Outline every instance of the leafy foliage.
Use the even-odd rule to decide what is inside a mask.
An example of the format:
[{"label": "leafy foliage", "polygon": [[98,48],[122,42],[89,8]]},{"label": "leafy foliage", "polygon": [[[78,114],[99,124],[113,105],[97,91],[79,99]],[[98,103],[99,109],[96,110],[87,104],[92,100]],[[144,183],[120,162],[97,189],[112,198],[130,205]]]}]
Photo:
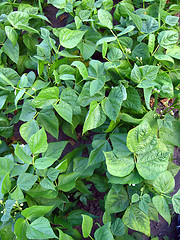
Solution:
[{"label": "leafy foliage", "polygon": [[[78,200],[85,205],[94,198],[91,185],[106,196],[99,202],[103,211],[103,226],[99,226],[94,235],[94,240],[135,239],[128,235],[128,228],[150,236],[150,220],[158,221],[158,213],[170,224],[171,220],[170,203],[175,212],[180,214],[180,202],[179,191],[170,198],[176,184],[174,178],[180,168],[173,163],[173,146],[180,146],[180,122],[171,110],[175,108],[179,110],[180,91],[179,86],[179,60],[178,17],[173,15],[179,11],[179,4],[168,5],[165,1],[121,1],[114,5],[112,0],[96,1],[92,0],[72,1],[59,0],[19,1],[4,0],[0,5],[0,157],[0,191],[1,205],[0,238],[5,239],[81,239],[90,237],[93,225],[98,217],[82,209],[78,209]],[[44,8],[51,5],[59,9],[57,15],[68,16],[66,27],[54,28],[43,13]],[[171,106],[158,113],[158,102],[173,99]],[[20,125],[20,142],[13,138],[13,130],[16,123]],[[80,146],[67,153],[66,145],[74,145]],[[74,227],[82,224],[82,235]],[[68,141],[64,141],[60,129],[66,134]],[[57,140],[49,143],[49,134]],[[76,143],[79,139],[82,144],[88,142],[87,146]]]}]

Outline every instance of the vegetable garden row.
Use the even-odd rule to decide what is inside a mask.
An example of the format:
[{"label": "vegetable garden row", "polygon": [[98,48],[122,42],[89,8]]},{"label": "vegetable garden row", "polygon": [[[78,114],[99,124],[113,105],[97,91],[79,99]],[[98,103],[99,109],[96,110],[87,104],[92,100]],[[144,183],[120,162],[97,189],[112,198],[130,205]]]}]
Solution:
[{"label": "vegetable garden row", "polygon": [[[180,4],[176,1],[169,3],[164,0],[124,0],[116,3],[111,0],[38,0],[34,1],[2,0],[0,4],[0,154],[0,209],[0,239],[5,240],[47,239],[74,240],[87,239],[102,240],[132,240],[138,238],[128,235],[128,228],[137,231],[155,240],[151,235],[150,220],[158,222],[158,213],[170,224],[172,215],[180,212],[180,190],[174,195],[175,177],[180,168],[173,163],[174,146],[180,147],[180,121],[177,113],[174,117],[174,109],[180,110],[180,74],[179,19],[176,15],[180,10]],[[78,207],[79,202],[86,206],[88,202],[94,200],[92,185],[104,196],[99,203],[104,215],[97,230],[93,230],[98,217]],[[57,17],[67,13],[67,23],[65,27],[54,28],[44,14],[44,8],[50,5],[58,8]],[[68,141],[59,141],[59,133],[60,129],[75,142],[82,140],[88,144],[83,144],[66,154],[62,154],[68,145]],[[17,124],[21,125],[19,130],[21,137],[20,141],[12,140],[14,128]],[[161,100],[167,103],[170,98],[172,103],[166,106],[162,111],[158,111],[158,106]],[[51,134],[57,140],[52,142],[48,141],[47,134]],[[88,141],[91,135],[92,143]]]}]

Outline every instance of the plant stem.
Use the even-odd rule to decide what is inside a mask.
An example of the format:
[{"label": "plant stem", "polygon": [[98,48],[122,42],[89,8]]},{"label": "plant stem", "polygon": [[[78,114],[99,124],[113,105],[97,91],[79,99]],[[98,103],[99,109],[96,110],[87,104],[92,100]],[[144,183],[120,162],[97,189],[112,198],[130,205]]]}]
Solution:
[{"label": "plant stem", "polygon": [[155,100],[154,105],[154,109],[158,108],[157,107],[158,101],[157,102],[158,98],[158,93],[154,93]]},{"label": "plant stem", "polygon": [[34,119],[38,116],[39,112],[37,112],[33,118]]},{"label": "plant stem", "polygon": [[152,56],[155,54],[158,49],[159,49],[160,45],[158,45],[155,50],[152,54]]},{"label": "plant stem", "polygon": [[116,37],[116,39],[118,43],[118,44],[122,51],[125,56],[126,59],[130,67],[131,67],[131,65],[128,58],[125,54],[124,50],[117,36],[113,31],[111,28],[110,32],[111,31],[114,37]]},{"label": "plant stem", "polygon": [[94,240],[95,239],[91,237],[91,235],[88,236],[92,239],[90,240]]}]

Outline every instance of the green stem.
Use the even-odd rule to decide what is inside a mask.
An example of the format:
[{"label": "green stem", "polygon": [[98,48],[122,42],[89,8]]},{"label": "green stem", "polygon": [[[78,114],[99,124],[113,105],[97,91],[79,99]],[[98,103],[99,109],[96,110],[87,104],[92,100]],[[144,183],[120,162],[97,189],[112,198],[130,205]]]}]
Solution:
[{"label": "green stem", "polygon": [[154,105],[154,109],[158,108],[157,107],[158,101],[158,93],[154,93],[155,100]]},{"label": "green stem", "polygon": [[158,45],[155,50],[152,54],[152,57],[154,55],[159,48],[160,45]]},{"label": "green stem", "polygon": [[38,0],[39,8],[41,14],[43,15],[43,11],[41,3],[41,0]]},{"label": "green stem", "polygon": [[126,55],[122,46],[117,36],[113,31],[111,28],[110,32],[111,31],[114,37],[116,37],[116,39],[118,43],[118,44],[122,51],[125,56],[126,59],[130,67],[132,67],[127,56]]},{"label": "green stem", "polygon": [[175,71],[180,71],[180,67],[179,69],[176,69],[164,71],[165,72],[169,72],[173,71],[177,72]]},{"label": "green stem", "polygon": [[88,236],[92,239],[90,240],[94,240],[90,235]]},{"label": "green stem", "polygon": [[34,119],[38,116],[39,112],[37,112],[33,118]]}]

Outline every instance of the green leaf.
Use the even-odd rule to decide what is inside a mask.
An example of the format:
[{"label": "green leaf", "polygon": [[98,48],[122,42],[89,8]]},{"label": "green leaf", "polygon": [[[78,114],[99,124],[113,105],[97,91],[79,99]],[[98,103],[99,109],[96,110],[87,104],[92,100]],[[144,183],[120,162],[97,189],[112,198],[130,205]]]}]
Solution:
[{"label": "green leaf", "polygon": [[16,31],[16,30],[9,26],[5,26],[5,28],[6,34],[10,41],[12,42],[13,46],[13,48],[16,44],[18,39],[18,35]]},{"label": "green leaf", "polygon": [[158,176],[153,183],[154,188],[158,191],[162,193],[171,193],[173,190],[175,186],[175,181],[171,173],[167,171],[164,172],[159,175]]},{"label": "green leaf", "polygon": [[17,104],[20,99],[21,99],[25,92],[25,89],[21,89],[18,93],[15,98],[14,104],[17,110]]},{"label": "green leaf", "polygon": [[113,22],[112,15],[107,11],[103,9],[99,9],[98,12],[98,18],[101,24],[106,27],[110,29],[113,29]]},{"label": "green leaf", "polygon": [[108,184],[107,182],[107,178],[104,176],[99,175],[95,173],[93,175],[85,179],[92,182],[93,182],[96,188],[99,192],[107,192],[105,191],[109,190]]},{"label": "green leaf", "polygon": [[90,58],[94,53],[96,49],[95,47],[95,43],[92,42],[85,39],[84,41],[79,43],[77,46],[77,47],[80,51],[82,56],[85,60]]},{"label": "green leaf", "polygon": [[121,33],[117,34],[118,38],[119,37],[128,33],[134,30],[135,26],[131,25],[128,26],[128,27],[124,29]]},{"label": "green leaf", "polygon": [[59,233],[59,240],[63,239],[64,240],[73,240],[73,238],[69,235],[64,233],[62,230],[58,229]]},{"label": "green leaf", "polygon": [[82,214],[83,219],[82,226],[82,230],[83,236],[84,238],[88,238],[89,234],[90,235],[93,224],[93,220],[90,216]]},{"label": "green leaf", "polygon": [[76,181],[77,177],[81,174],[78,172],[71,172],[73,173],[61,174],[59,175],[58,180],[59,184],[58,185],[58,189],[63,191],[66,192],[67,192],[73,189],[74,188],[76,184]]},{"label": "green leaf", "polygon": [[83,78],[84,79],[86,79],[88,77],[88,73],[86,67],[84,63],[79,61],[75,61],[70,65],[77,67],[79,71]]},{"label": "green leaf", "polygon": [[44,215],[52,210],[53,206],[41,206],[43,205],[39,206],[38,205],[36,206],[32,206],[23,210],[21,213],[25,218],[30,220],[31,221],[37,218],[44,216]]},{"label": "green leaf", "polygon": [[29,20],[29,15],[27,13],[18,11],[13,11],[15,12],[11,12],[8,16],[8,21],[14,26],[12,27],[19,28],[20,23],[21,24],[23,25],[27,25]]},{"label": "green leaf", "polygon": [[38,177],[39,176],[28,173],[21,173],[18,178],[17,183],[17,184],[22,190],[29,191],[35,183],[37,181]]},{"label": "green leaf", "polygon": [[114,240],[112,233],[110,229],[111,223],[109,222],[107,223],[101,227],[97,229],[94,235],[95,240]]},{"label": "green leaf", "polygon": [[2,194],[5,194],[9,192],[11,188],[11,181],[9,175],[9,173],[7,173],[3,179],[2,181],[2,185],[1,190]]},{"label": "green leaf", "polygon": [[[44,188],[40,185],[34,185],[32,189],[27,192],[29,196],[32,196],[30,197],[38,199],[38,201],[42,202],[45,204],[46,204],[48,200],[49,201],[52,203],[49,205],[53,205],[54,203],[54,202],[50,200],[53,199],[53,200],[57,197],[58,193],[59,192],[50,189]],[[40,200],[41,198],[41,201]]]},{"label": "green leaf", "polygon": [[161,127],[159,131],[159,135],[161,139],[163,139],[164,142],[174,146],[174,145],[180,147],[180,136],[179,125],[179,121],[177,120],[178,121],[173,121],[172,124],[172,128],[171,130],[165,127]]},{"label": "green leaf", "polygon": [[158,195],[154,197],[153,198],[152,200],[154,205],[159,213],[169,224],[170,226],[171,221],[171,217],[169,208],[168,204],[166,200],[163,196]]},{"label": "green leaf", "polygon": [[90,109],[86,117],[85,122],[83,128],[83,134],[87,131],[93,129],[94,129],[100,126],[105,122],[106,118],[106,117],[102,110],[100,106],[96,101],[92,101],[90,105]]},{"label": "green leaf", "polygon": [[137,163],[136,166],[139,173],[142,177],[148,180],[155,180],[159,174],[167,170],[168,163],[169,157],[169,152],[167,152],[158,148],[156,148],[148,152],[143,153],[145,154],[138,155]]},{"label": "green leaf", "polygon": [[25,219],[20,218],[19,217],[16,221],[14,228],[14,231],[16,235],[19,240],[27,240],[26,233],[26,229],[27,231],[28,224]]},{"label": "green leaf", "polygon": [[94,78],[98,78],[98,77],[103,75],[104,73],[104,67],[103,63],[97,60],[92,60],[89,62],[89,66],[88,70],[89,76],[93,77]]},{"label": "green leaf", "polygon": [[32,135],[34,135],[37,131],[38,133],[39,128],[37,122],[33,119],[21,125],[20,129],[20,133],[23,139],[27,142],[29,142],[30,139]]},{"label": "green leaf", "polygon": [[118,236],[123,236],[125,233],[125,226],[122,220],[123,219],[117,218],[113,224],[111,226],[111,233],[112,231],[113,235]]},{"label": "green leaf", "polygon": [[111,151],[111,148],[107,140],[105,139],[97,139],[96,141],[96,137],[94,137],[92,145],[93,146],[93,150],[90,153],[88,164],[88,166],[96,164],[101,162],[105,160],[105,157],[103,151],[105,152],[107,151]]},{"label": "green leaf", "polygon": [[91,82],[90,85],[90,96],[92,96],[102,89],[105,83],[106,79],[107,78],[103,75],[100,76],[96,79]]},{"label": "green leaf", "polygon": [[150,98],[152,94],[152,89],[154,88],[150,87],[145,88],[143,89],[144,93],[144,95],[146,106],[148,110],[151,110],[150,103]]},{"label": "green leaf", "polygon": [[22,146],[23,148],[22,144],[20,147],[19,143],[18,143],[15,149],[15,155],[25,163],[30,164],[32,163],[32,157],[26,154],[27,153],[23,150]]},{"label": "green leaf", "polygon": [[[51,182],[48,178],[44,178],[40,183],[40,185],[44,188],[48,189],[55,190],[55,186],[52,181]],[[59,172],[58,173],[59,175]]]},{"label": "green leaf", "polygon": [[159,219],[158,212],[155,207],[153,203],[151,203],[153,202],[149,203],[148,216],[150,220],[157,221],[158,223]]},{"label": "green leaf", "polygon": [[141,124],[134,128],[129,131],[127,137],[127,146],[131,152],[141,153],[142,149],[143,149],[149,145],[153,137],[152,132],[152,130],[148,122],[144,120]]},{"label": "green leaf", "polygon": [[24,199],[24,196],[22,191],[18,185],[17,187],[11,195],[11,199],[17,200],[21,200]]},{"label": "green leaf", "polygon": [[125,225],[130,228],[136,231],[142,232],[148,236],[150,236],[150,221],[147,215],[140,209],[139,208],[137,204],[132,204],[134,205],[129,206],[126,210],[124,215],[122,219]]},{"label": "green leaf", "polygon": [[11,172],[11,170],[12,170],[14,166],[14,162],[12,158],[4,157],[0,157],[0,179],[1,179],[6,176],[7,173]]},{"label": "green leaf", "polygon": [[172,49],[168,50],[167,50],[166,54],[171,57],[176,59],[180,60],[180,47],[176,46]]},{"label": "green leaf", "polygon": [[165,23],[171,26],[174,26],[178,23],[179,17],[175,16],[173,16],[167,15],[165,19]]},{"label": "green leaf", "polygon": [[81,25],[82,27],[82,22],[80,18],[78,16],[74,16],[76,17],[74,18],[77,30],[80,29]]},{"label": "green leaf", "polygon": [[127,9],[126,10],[129,16],[135,24],[139,31],[141,31],[142,26],[142,22],[141,18],[137,15],[131,12]]},{"label": "green leaf", "polygon": [[33,154],[42,153],[46,151],[48,146],[47,141],[47,136],[45,131],[43,128],[41,129],[31,136],[29,140],[29,145],[31,150]]},{"label": "green leaf", "polygon": [[148,48],[150,53],[153,53],[155,45],[155,36],[152,32],[152,34],[149,34],[148,44]]},{"label": "green leaf", "polygon": [[102,55],[104,59],[107,53],[108,47],[108,46],[107,42],[104,41],[102,47]]},{"label": "green leaf", "polygon": [[57,102],[59,95],[59,88],[57,87],[49,87],[51,88],[47,88],[42,90],[41,91],[35,99],[33,99],[32,104],[33,107],[38,108],[43,108],[49,106],[50,106],[55,103]]},{"label": "green leaf", "polygon": [[27,228],[26,237],[32,239],[42,239],[57,238],[57,237],[54,233],[51,227],[49,222],[46,218],[42,217],[40,217],[31,223]]},{"label": "green leaf", "polygon": [[179,189],[177,193],[173,195],[172,200],[174,211],[178,214],[180,214],[180,191]]},{"label": "green leaf", "polygon": [[104,112],[110,119],[111,120],[116,121],[117,118],[119,114],[123,100],[127,99],[126,98],[126,90],[123,85],[119,85],[121,86],[115,87],[113,88],[110,93],[108,97],[103,100],[101,104]]},{"label": "green leaf", "polygon": [[18,28],[24,30],[22,31],[26,31],[33,34],[33,33],[38,34],[40,33],[36,30],[36,29],[29,26],[23,25],[24,24],[20,24],[19,23]]},{"label": "green leaf", "polygon": [[147,216],[148,214],[149,206],[147,202],[143,199],[139,202],[139,207]]},{"label": "green leaf", "polygon": [[139,68],[135,63],[134,66],[131,72],[131,80],[135,82],[136,83],[140,83],[141,81],[142,76]]},{"label": "green leaf", "polygon": [[105,208],[106,210],[109,214],[121,212],[125,210],[129,205],[129,202],[127,193],[125,189],[122,185],[116,185],[118,190],[118,192],[113,186],[110,190],[107,195],[107,197],[105,203]]},{"label": "green leaf", "polygon": [[156,79],[155,81],[159,84],[157,85],[156,85],[158,90],[161,92],[159,93],[161,97],[168,98],[173,98],[174,96],[174,90],[172,81],[168,74],[164,72],[162,72],[158,74]]},{"label": "green leaf", "polygon": [[139,60],[144,63],[148,63],[150,58],[149,50],[148,49],[148,45],[142,42],[143,43],[140,43],[134,47],[134,49],[132,51],[132,56],[134,61],[139,61]]},{"label": "green leaf", "polygon": [[68,142],[69,141],[61,141],[59,142],[52,142],[48,144],[48,146],[47,150],[43,155],[43,157],[48,157],[56,159],[60,158],[61,154]]},{"label": "green leaf", "polygon": [[106,152],[105,154],[104,152],[106,159],[106,163],[108,172],[112,175],[115,176],[119,177],[123,177],[129,174],[133,170],[135,166],[134,159],[132,155],[131,156],[123,157],[125,158],[120,157],[116,157],[113,152]]},{"label": "green leaf", "polygon": [[5,210],[3,216],[1,217],[1,221],[4,222],[8,221],[10,219],[10,215],[11,211],[14,206],[15,202],[15,200],[11,200],[10,199],[6,200],[5,206]]},{"label": "green leaf", "polygon": [[53,106],[59,115],[65,120],[71,124],[72,124],[72,119],[73,111],[71,106],[66,102],[62,100],[61,99],[57,105],[53,105]]},{"label": "green leaf", "polygon": [[114,18],[118,21],[120,21],[121,17],[121,16],[126,18],[127,16],[128,18],[127,9],[131,12],[135,11],[134,10],[134,6],[130,3],[132,2],[127,2],[121,1],[121,3],[120,1],[116,7],[114,14]]},{"label": "green leaf", "polygon": [[60,43],[63,47],[68,48],[72,48],[76,47],[79,42],[81,41],[83,36],[84,36],[85,32],[86,31],[72,30],[71,30],[67,28],[63,28],[63,30],[62,28],[59,34]]},{"label": "green leaf", "polygon": [[144,15],[146,16],[143,16],[145,19],[142,23],[141,33],[142,32],[146,34],[149,34],[155,32],[159,29],[159,25],[158,21],[154,18],[148,15]]},{"label": "green leaf", "polygon": [[17,64],[19,59],[19,46],[17,42],[14,47],[12,43],[8,38],[4,44],[1,49],[2,49],[4,53],[6,53],[9,58],[14,62]]},{"label": "green leaf", "polygon": [[160,32],[157,38],[158,40],[158,44],[159,42],[160,46],[164,47],[165,49],[169,49],[173,48],[173,47],[176,43],[178,40],[178,32],[177,32],[173,30],[168,30]]},{"label": "green leaf", "polygon": [[121,157],[123,158],[128,156],[132,154],[131,153],[127,147],[126,144],[127,134],[125,133],[114,133],[116,134],[112,134],[111,133],[110,138],[113,148],[113,152],[116,156],[120,158]]},{"label": "green leaf", "polygon": [[124,102],[123,100],[122,106],[134,111],[137,113],[143,113],[143,107],[142,109],[141,99],[138,92],[134,87],[130,86],[127,88],[126,89],[127,94],[127,98]]},{"label": "green leaf", "polygon": [[140,199],[138,194],[136,193],[132,195],[131,200],[132,203],[138,202],[139,200]]},{"label": "green leaf", "polygon": [[8,96],[6,95],[1,95],[0,104],[0,111],[2,109],[5,103]]},{"label": "green leaf", "polygon": [[118,48],[117,48],[114,47],[110,49],[107,55],[107,57],[110,61],[115,62],[113,61],[117,61],[121,59],[123,55],[122,51]]},{"label": "green leaf", "polygon": [[48,157],[43,157],[39,158],[35,160],[35,165],[34,163],[35,168],[40,169],[45,169],[52,165],[56,160],[56,159]]},{"label": "green leaf", "polygon": [[39,113],[37,119],[38,124],[42,127],[44,127],[44,129],[57,139],[58,139],[59,131],[59,122],[53,110],[51,109],[42,109]]},{"label": "green leaf", "polygon": [[78,101],[78,97],[74,89],[73,89],[69,87],[66,88],[62,90],[64,91],[61,92],[60,99],[65,102],[69,104],[72,108],[73,112],[73,114],[80,115],[81,113],[81,109],[80,105]]},{"label": "green leaf", "polygon": [[82,90],[79,96],[78,101],[80,105],[80,106],[85,107],[91,103],[91,102],[95,100],[96,101],[102,101],[103,97],[104,99],[105,92],[104,88],[103,88],[95,94],[92,97],[90,94],[90,84],[91,84],[90,82],[86,82],[84,85]]}]

